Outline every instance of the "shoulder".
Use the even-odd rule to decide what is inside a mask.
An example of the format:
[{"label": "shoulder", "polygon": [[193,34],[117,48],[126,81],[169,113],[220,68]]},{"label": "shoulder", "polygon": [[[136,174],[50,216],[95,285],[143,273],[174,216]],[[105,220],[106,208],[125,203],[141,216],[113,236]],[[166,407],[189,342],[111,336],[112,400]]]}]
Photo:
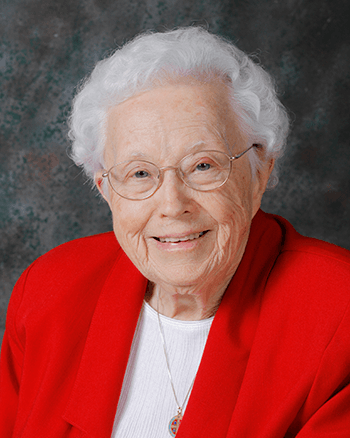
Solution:
[{"label": "shoulder", "polygon": [[77,309],[85,309],[88,313],[93,311],[103,286],[112,268],[122,252],[113,232],[77,239],[63,244],[51,250],[36,260],[26,269],[17,282],[11,297],[7,315],[7,328],[11,328],[15,321],[22,326],[38,322],[43,318],[60,321],[62,315],[73,316],[77,313]]},{"label": "shoulder", "polygon": [[277,215],[273,215],[273,218],[278,222],[282,229],[283,236],[283,240],[281,248],[281,254],[287,255],[296,259],[303,259],[304,262],[326,265],[339,266],[340,269],[343,269],[350,274],[350,251],[333,244],[317,239],[304,236],[297,232],[291,224],[285,219]]},{"label": "shoulder", "polygon": [[[305,237],[296,232],[289,222],[278,216],[266,215],[273,229],[277,230],[275,224],[279,225],[281,234],[280,249],[267,278],[264,290],[264,299],[262,305],[261,327],[266,327],[266,335],[268,339],[276,338],[276,344],[293,348],[297,356],[302,346],[306,348],[305,354],[322,353],[330,343],[332,339],[336,342],[341,342],[350,326],[350,253],[345,249],[316,239]],[[349,351],[348,346],[345,354],[349,357]]]},{"label": "shoulder", "polygon": [[113,262],[117,255],[120,248],[113,232],[105,233],[81,238],[67,242],[56,247],[46,253],[33,262],[25,272],[32,278],[39,274],[41,278],[51,277],[63,274],[67,277],[79,275],[80,271],[86,271],[93,269],[105,264],[109,260]]},{"label": "shoulder", "polygon": [[28,286],[41,288],[44,284],[47,291],[50,286],[56,288],[71,284],[76,285],[85,278],[89,282],[99,273],[103,274],[110,269],[121,251],[120,245],[117,241],[113,232],[105,233],[81,238],[65,243],[51,250],[34,261],[22,275],[19,282],[25,281]]},{"label": "shoulder", "polygon": [[292,295],[291,299],[300,305],[309,302],[311,307],[317,303],[318,308],[323,307],[326,311],[328,305],[334,309],[338,308],[339,313],[342,314],[344,309],[350,302],[350,251],[332,244],[316,239],[303,236],[297,232],[287,220],[278,216],[272,216],[281,226],[283,238],[280,253],[271,272],[271,280],[276,285]]},{"label": "shoulder", "polygon": [[76,256],[83,257],[83,259],[96,258],[97,255],[102,257],[104,253],[109,255],[118,250],[120,247],[113,232],[104,233],[80,238],[62,244],[49,251],[37,259],[34,263],[36,264],[40,263],[63,262],[68,259],[74,259]]}]

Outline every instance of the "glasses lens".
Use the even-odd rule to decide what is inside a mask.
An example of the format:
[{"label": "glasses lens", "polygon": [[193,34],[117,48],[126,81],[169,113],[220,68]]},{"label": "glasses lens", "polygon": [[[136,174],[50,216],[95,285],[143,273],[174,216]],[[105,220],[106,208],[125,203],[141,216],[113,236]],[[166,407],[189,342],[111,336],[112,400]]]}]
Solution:
[{"label": "glasses lens", "polygon": [[180,167],[185,183],[194,189],[202,191],[208,191],[220,187],[227,179],[230,172],[230,159],[224,152],[214,151],[202,151],[184,158],[181,163]]},{"label": "glasses lens", "polygon": [[124,198],[137,200],[146,198],[153,194],[157,187],[159,182],[159,172],[157,167],[151,163],[144,161],[127,161],[112,167],[109,173],[109,181],[114,191]]}]

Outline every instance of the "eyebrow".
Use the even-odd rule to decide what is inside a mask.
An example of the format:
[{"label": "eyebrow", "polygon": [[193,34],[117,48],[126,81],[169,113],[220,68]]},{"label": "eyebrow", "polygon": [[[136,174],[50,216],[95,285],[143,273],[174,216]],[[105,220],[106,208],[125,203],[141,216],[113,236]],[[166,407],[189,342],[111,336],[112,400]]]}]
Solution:
[{"label": "eyebrow", "polygon": [[[205,149],[204,150],[209,149],[207,150],[211,150],[208,143],[203,140],[201,140],[191,145],[186,149],[186,153],[185,156],[195,152],[203,150],[202,148],[204,145]],[[149,160],[150,158],[149,156],[141,151],[135,151],[130,154],[130,159],[140,159]]]}]

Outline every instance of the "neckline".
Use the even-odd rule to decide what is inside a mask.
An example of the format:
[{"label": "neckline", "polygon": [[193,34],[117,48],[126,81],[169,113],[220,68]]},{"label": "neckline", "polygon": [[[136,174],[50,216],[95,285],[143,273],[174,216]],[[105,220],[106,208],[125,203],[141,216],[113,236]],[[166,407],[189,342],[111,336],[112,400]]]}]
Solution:
[{"label": "neckline", "polygon": [[[211,325],[215,316],[215,315],[205,319],[201,320],[180,320],[173,318],[171,318],[161,314],[158,314],[161,320],[164,325],[176,327],[181,328],[203,328]],[[144,310],[152,319],[157,320],[157,311],[149,304],[144,300],[143,305]]]}]

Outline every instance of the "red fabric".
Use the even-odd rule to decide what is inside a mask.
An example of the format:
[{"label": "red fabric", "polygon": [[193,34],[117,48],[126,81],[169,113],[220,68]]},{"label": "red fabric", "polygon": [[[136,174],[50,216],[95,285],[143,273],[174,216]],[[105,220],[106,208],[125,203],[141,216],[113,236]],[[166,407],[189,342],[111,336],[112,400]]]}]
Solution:
[{"label": "red fabric", "polygon": [[[215,316],[188,405],[177,438],[215,437],[240,438],[350,438],[350,252],[335,246],[299,235],[286,220],[259,211],[253,221],[246,251]],[[0,438],[110,438],[114,418],[133,336],[146,288],[147,282],[121,250],[112,232],[69,242],[51,251],[32,264],[19,279],[10,302],[0,364]]]}]

